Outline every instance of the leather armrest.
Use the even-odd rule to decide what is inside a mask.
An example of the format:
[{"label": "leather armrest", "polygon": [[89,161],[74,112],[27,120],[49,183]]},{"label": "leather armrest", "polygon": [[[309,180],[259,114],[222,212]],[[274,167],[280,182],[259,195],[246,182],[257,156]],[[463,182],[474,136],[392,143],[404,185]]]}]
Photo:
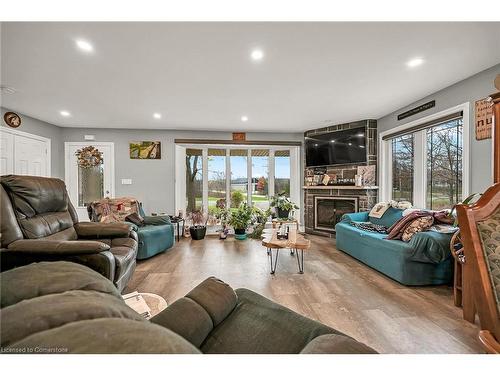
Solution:
[{"label": "leather armrest", "polygon": [[158,225],[162,225],[171,224],[170,218],[167,216],[145,216],[143,217],[144,221],[144,225],[151,225],[155,226]]},{"label": "leather armrest", "polygon": [[33,254],[64,255],[97,254],[110,249],[108,245],[104,243],[96,241],[71,241],[49,240],[23,239],[10,243],[7,249],[16,253]]},{"label": "leather armrest", "polygon": [[307,344],[299,354],[375,354],[378,352],[364,344],[361,343],[350,337],[338,334],[324,334],[316,337]]},{"label": "leather armrest", "polygon": [[102,223],[86,222],[82,222],[74,225],[76,231],[79,238],[86,238],[93,239],[106,238],[129,237],[133,231],[132,226],[126,223]]}]

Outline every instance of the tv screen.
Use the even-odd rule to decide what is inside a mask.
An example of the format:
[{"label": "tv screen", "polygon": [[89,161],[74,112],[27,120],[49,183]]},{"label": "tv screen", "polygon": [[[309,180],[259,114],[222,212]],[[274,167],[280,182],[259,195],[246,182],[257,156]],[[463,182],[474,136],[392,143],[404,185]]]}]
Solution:
[{"label": "tv screen", "polygon": [[366,128],[351,129],[318,135],[314,135],[305,139],[306,155],[306,167],[357,163],[366,162],[367,158],[366,151]]}]

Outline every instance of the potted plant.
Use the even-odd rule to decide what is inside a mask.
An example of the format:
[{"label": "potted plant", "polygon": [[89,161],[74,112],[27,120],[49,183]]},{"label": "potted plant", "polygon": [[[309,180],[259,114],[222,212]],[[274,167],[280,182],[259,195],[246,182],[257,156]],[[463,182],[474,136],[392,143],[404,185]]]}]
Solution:
[{"label": "potted plant", "polygon": [[219,232],[219,239],[226,239],[229,231],[228,227],[228,223],[230,216],[230,211],[224,207],[217,207],[215,211],[214,215],[217,220],[221,224],[222,228]]},{"label": "potted plant", "polygon": [[296,204],[291,201],[284,193],[281,193],[276,195],[271,198],[270,206],[275,208],[277,217],[280,219],[288,219],[290,215],[291,211],[300,208]]},{"label": "potted plant", "polygon": [[257,207],[253,207],[253,217],[252,221],[254,225],[253,232],[248,236],[255,239],[257,239],[261,238],[267,219],[271,216],[271,210],[269,207],[267,210],[263,210]]},{"label": "potted plant", "polygon": [[204,238],[206,234],[206,226],[208,219],[208,215],[206,219],[204,214],[203,209],[194,209],[188,216],[188,218],[193,224],[189,229],[192,240],[200,240]]},{"label": "potted plant", "polygon": [[246,202],[242,202],[239,206],[235,211],[231,212],[229,223],[234,229],[235,233],[235,238],[241,240],[246,239],[246,230],[252,221],[252,214],[253,212],[252,208],[248,206]]}]

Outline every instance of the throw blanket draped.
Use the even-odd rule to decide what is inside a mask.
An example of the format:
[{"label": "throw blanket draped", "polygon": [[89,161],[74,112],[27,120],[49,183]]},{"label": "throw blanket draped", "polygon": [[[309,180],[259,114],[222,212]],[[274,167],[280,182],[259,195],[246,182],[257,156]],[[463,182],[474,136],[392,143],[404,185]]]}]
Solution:
[{"label": "throw blanket draped", "polygon": [[107,223],[120,222],[125,222],[126,217],[132,214],[139,214],[140,210],[138,201],[134,198],[128,197],[121,197],[119,198],[106,198],[92,202],[87,208],[88,209],[89,217],[91,221]]},{"label": "throw blanket draped", "polygon": [[427,217],[433,218],[434,223],[448,224],[452,224],[454,220],[453,218],[448,216],[448,211],[428,211],[422,210],[420,211],[416,211],[404,216],[390,227],[388,230],[388,235],[387,239],[402,239],[403,234],[406,228],[407,228],[416,220],[420,218]]}]

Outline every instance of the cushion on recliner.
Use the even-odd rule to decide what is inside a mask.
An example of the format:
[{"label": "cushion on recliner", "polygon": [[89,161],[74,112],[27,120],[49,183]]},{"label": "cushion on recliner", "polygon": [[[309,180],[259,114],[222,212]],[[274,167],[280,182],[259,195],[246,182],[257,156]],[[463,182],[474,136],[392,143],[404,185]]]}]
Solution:
[{"label": "cushion on recliner", "polygon": [[390,227],[392,225],[402,217],[403,210],[392,207],[389,207],[384,213],[381,218],[369,217],[369,221],[374,224]]},{"label": "cushion on recliner", "polygon": [[32,334],[58,327],[71,322],[101,318],[120,318],[145,321],[139,314],[125,304],[122,298],[114,295],[92,291],[75,290],[62,293],[45,295],[21,301],[13,305],[1,309],[1,337],[0,344],[3,348]]},{"label": "cushion on recliner", "polygon": [[221,354],[270,354],[297,354],[315,337],[325,334],[341,334],[339,331],[307,318],[256,293],[247,289],[236,289],[238,302],[235,308],[231,313],[222,323],[215,327],[200,348],[204,353]]},{"label": "cushion on recliner", "polygon": [[34,263],[21,267],[6,271],[1,273],[0,282],[0,304],[1,308],[15,304],[23,300],[49,294],[59,293],[71,290],[91,290],[109,294],[120,297],[120,294],[111,281],[89,268],[85,266],[70,262],[56,262],[46,262]]},{"label": "cushion on recliner", "polygon": [[58,232],[73,226],[74,221],[69,211],[69,199],[64,182],[59,179],[42,177],[9,175],[1,177],[0,181],[9,196],[20,226],[25,237],[31,239],[44,237]]},{"label": "cushion on recliner", "polygon": [[151,323],[118,318],[102,318],[71,323],[31,335],[22,340],[15,343],[8,348],[9,352],[15,352],[17,348],[22,354],[25,349],[33,349],[33,353],[43,353],[49,350],[56,353],[135,354],[143,353],[158,354],[200,354],[199,350],[179,335],[158,325]]}]

